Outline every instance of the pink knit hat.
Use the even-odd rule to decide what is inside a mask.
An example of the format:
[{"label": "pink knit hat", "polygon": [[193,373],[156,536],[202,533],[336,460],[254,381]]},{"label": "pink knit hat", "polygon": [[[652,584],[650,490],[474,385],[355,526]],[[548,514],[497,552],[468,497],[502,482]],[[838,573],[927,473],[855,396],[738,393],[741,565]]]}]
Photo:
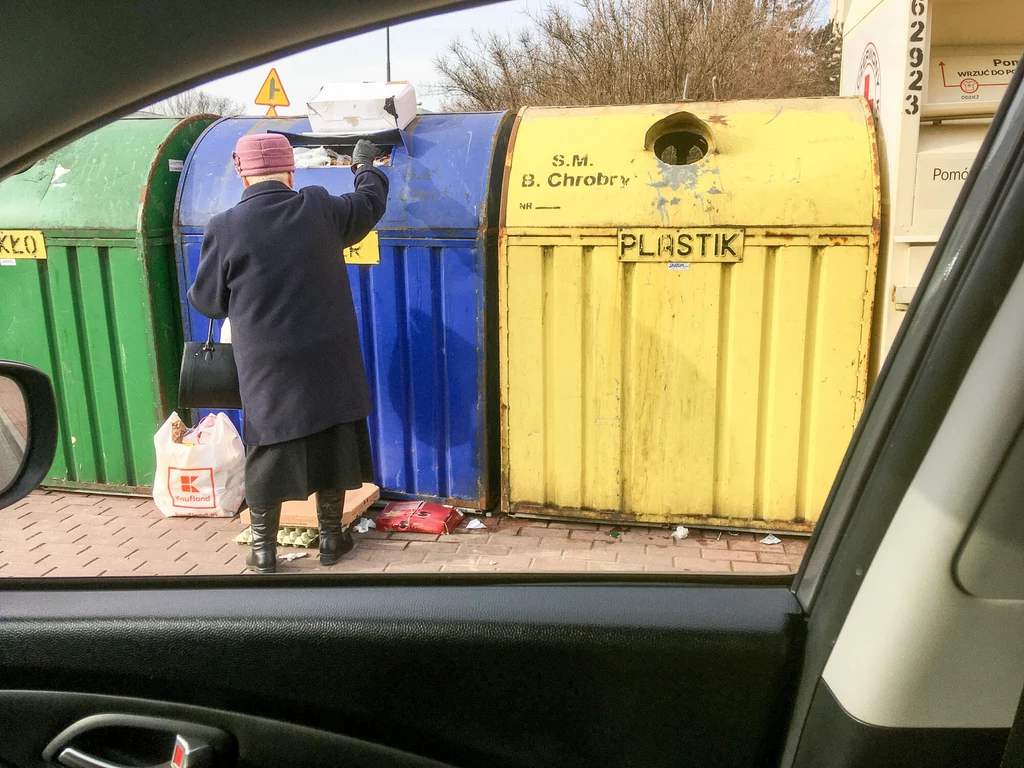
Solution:
[{"label": "pink knit hat", "polygon": [[267,133],[265,134],[246,135],[240,138],[232,155],[235,167],[240,176],[267,175],[277,173],[283,173],[295,170],[293,149],[287,139],[279,134]]}]

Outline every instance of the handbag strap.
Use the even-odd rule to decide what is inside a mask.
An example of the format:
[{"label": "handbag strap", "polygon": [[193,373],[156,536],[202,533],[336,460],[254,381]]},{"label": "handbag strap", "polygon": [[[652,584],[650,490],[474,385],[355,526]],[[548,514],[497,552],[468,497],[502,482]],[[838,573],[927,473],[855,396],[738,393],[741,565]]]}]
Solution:
[{"label": "handbag strap", "polygon": [[208,332],[208,337],[205,344],[203,348],[205,350],[212,349],[213,345],[214,325],[214,320],[210,318]]}]

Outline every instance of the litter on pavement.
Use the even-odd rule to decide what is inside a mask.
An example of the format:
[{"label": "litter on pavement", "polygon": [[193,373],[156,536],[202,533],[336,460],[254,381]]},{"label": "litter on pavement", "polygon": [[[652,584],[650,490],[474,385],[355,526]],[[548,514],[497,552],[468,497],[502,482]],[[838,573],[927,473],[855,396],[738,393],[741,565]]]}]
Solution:
[{"label": "litter on pavement", "polygon": [[362,518],[353,525],[353,530],[357,533],[363,534],[368,533],[370,529],[376,529],[376,524],[374,520],[366,518]]},{"label": "litter on pavement", "polygon": [[378,531],[412,532],[439,535],[448,534],[458,526],[464,514],[454,507],[433,502],[391,502],[376,518]]}]

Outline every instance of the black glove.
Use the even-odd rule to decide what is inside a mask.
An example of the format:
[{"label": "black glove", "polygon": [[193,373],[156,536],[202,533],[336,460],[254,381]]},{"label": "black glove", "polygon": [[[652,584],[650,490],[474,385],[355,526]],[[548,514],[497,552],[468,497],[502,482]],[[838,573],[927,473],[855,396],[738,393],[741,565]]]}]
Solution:
[{"label": "black glove", "polygon": [[364,139],[360,139],[355,146],[352,156],[352,167],[354,172],[359,165],[368,165],[372,166],[374,160],[380,152],[379,148],[371,141]]}]

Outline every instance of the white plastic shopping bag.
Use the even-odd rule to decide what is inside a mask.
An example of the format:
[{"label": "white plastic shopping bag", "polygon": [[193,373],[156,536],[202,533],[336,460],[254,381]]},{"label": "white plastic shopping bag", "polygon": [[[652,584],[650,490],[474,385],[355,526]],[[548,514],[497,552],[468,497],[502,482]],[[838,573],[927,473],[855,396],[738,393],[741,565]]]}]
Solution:
[{"label": "white plastic shopping bag", "polygon": [[208,415],[178,443],[172,439],[172,426],[180,418],[173,412],[154,437],[157,460],[157,467],[153,495],[158,508],[165,516],[232,517],[237,513],[244,498],[244,473],[245,459],[243,443],[235,427],[224,413]]}]

